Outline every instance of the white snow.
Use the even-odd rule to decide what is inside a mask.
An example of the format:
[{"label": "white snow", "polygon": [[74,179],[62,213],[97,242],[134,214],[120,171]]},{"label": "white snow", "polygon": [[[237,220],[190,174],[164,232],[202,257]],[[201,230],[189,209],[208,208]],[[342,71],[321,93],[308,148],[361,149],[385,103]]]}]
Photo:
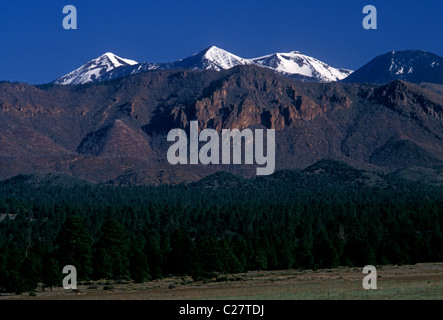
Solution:
[{"label": "white snow", "polygon": [[97,78],[104,73],[112,70],[116,68],[122,66],[139,64],[136,61],[122,58],[110,52],[108,52],[92,60],[71,72],[60,78],[53,83],[64,85],[72,84],[73,85],[82,84],[93,81]]},{"label": "white snow", "polygon": [[256,58],[251,59],[255,64],[272,69],[279,72],[290,74],[297,74],[309,77],[313,77],[322,82],[328,82],[340,80],[348,76],[353,71],[343,69],[341,70],[334,68],[315,58],[302,54],[296,50],[288,53],[277,53]]},{"label": "white snow", "polygon": [[273,70],[282,73],[291,75],[296,74],[308,77],[312,77],[322,82],[328,82],[340,80],[348,76],[353,71],[344,69],[340,70],[332,67],[321,61],[312,57],[301,54],[298,50],[287,53],[276,53],[256,58],[248,59],[242,58],[217,47],[213,46],[208,49],[203,58],[205,60],[203,64],[205,69],[215,70],[228,69],[238,65],[244,65],[253,64]]},{"label": "white snow", "polygon": [[215,46],[211,46],[204,55],[203,58],[207,60],[209,63],[206,69],[216,70],[219,71],[222,69],[229,69],[237,65],[243,65],[252,63],[248,60],[235,55],[228,52]]},{"label": "white snow", "polygon": [[[114,66],[114,68],[117,67],[125,65],[133,65],[138,64],[138,62],[133,60],[123,58],[119,57],[114,54],[110,52],[108,52],[101,56],[102,57],[107,57],[111,62]],[[124,64],[119,62],[117,59],[124,62]]]},{"label": "white snow", "polygon": [[393,57],[391,60],[391,64],[389,70],[390,71],[392,71],[394,68],[395,63]]},{"label": "white snow", "polygon": [[402,74],[404,73],[404,69],[402,66],[400,69],[399,68],[395,74],[397,75]]},{"label": "white snow", "polygon": [[[201,58],[201,62],[191,68],[221,71],[219,70],[229,69],[238,65],[256,65],[270,69],[288,75],[299,75],[313,78],[321,82],[330,82],[343,79],[353,72],[351,70],[334,68],[319,60],[303,54],[298,51],[294,51],[287,53],[276,53],[256,58],[248,59],[243,58],[215,46],[212,46],[205,51]],[[82,84],[96,80],[105,73],[122,66],[128,66],[140,64],[136,61],[119,57],[110,52],[109,51],[97,58],[92,60],[64,76],[53,82],[64,85],[73,84]],[[132,75],[147,69],[141,64],[136,68],[131,71]],[[161,68],[161,64],[153,64],[146,68],[150,70]],[[171,64],[185,60],[181,59]],[[200,53],[198,53],[192,56],[196,56]]]}]

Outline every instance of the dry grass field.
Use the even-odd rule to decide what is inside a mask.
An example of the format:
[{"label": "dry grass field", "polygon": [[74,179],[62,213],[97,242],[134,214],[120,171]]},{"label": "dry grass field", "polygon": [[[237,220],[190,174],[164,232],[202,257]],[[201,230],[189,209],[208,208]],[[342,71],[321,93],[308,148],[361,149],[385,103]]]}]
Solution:
[{"label": "dry grass field", "polygon": [[79,285],[76,291],[55,288],[51,291],[38,288],[35,292],[35,297],[26,292],[21,295],[1,295],[0,300],[23,299],[58,300],[83,299],[90,300],[146,300],[153,299],[158,300],[207,299],[246,300],[250,299],[257,300],[263,299],[270,300],[315,300],[320,299],[343,300],[352,299],[363,300],[370,299],[385,300],[398,299],[402,300],[443,299],[443,263],[428,263],[422,264],[399,266],[377,266],[378,290],[363,290],[362,281],[366,275],[362,273],[362,268],[354,268],[342,267],[334,269],[310,270],[260,271],[228,275],[221,275],[217,278],[205,281],[193,281],[189,278],[169,278],[137,284],[131,282],[113,281],[97,281]]}]

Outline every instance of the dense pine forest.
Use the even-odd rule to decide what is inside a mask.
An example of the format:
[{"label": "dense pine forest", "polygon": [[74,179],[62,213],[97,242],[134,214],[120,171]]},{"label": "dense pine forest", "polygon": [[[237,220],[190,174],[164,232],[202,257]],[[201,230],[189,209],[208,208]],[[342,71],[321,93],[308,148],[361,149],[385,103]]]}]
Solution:
[{"label": "dense pine forest", "polygon": [[63,265],[76,265],[79,280],[114,279],[130,279],[140,282],[172,275],[188,275],[197,280],[223,273],[244,272],[250,270],[326,268],[343,265],[354,266],[393,264],[411,264],[422,262],[443,261],[443,187],[424,184],[358,170],[334,161],[322,161],[302,171],[278,171],[271,176],[245,179],[222,171],[193,184],[150,186],[120,186],[96,185],[63,177],[39,179],[21,176],[0,182],[0,290],[4,292],[22,292],[32,290],[41,282],[47,287],[61,285]]}]

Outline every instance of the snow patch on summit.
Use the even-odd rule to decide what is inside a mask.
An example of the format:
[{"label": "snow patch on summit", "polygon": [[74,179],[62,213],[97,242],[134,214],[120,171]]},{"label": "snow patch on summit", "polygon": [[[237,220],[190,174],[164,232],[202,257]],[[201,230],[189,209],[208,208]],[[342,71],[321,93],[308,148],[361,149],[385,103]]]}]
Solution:
[{"label": "snow patch on summit", "polygon": [[100,76],[116,68],[123,66],[127,66],[139,64],[136,61],[128,59],[122,58],[110,52],[108,52],[88,62],[80,67],[69,73],[54,81],[55,84],[68,85],[75,85],[82,84],[93,81],[97,80]]},{"label": "snow patch on summit", "polygon": [[339,69],[332,67],[325,63],[315,58],[302,54],[296,50],[288,53],[276,53],[252,59],[251,60],[256,64],[263,67],[269,68],[281,73],[296,75],[301,75],[307,77],[314,78],[318,81],[325,82],[337,81],[343,79],[349,75],[353,71],[345,69]]},{"label": "snow patch on summit", "polygon": [[243,65],[252,63],[248,60],[235,55],[228,52],[215,46],[211,46],[206,52],[203,57],[205,59],[211,63],[210,68],[216,70],[225,69],[229,69],[237,65]]},{"label": "snow patch on summit", "polygon": [[70,84],[74,85],[92,82],[115,79],[126,75],[139,73],[145,71],[159,69],[213,70],[218,71],[229,69],[239,65],[255,65],[273,70],[284,75],[299,78],[310,81],[327,82],[337,81],[345,78],[353,72],[351,70],[334,68],[319,60],[309,56],[302,54],[298,51],[292,51],[288,53],[275,53],[257,58],[247,59],[238,56],[215,46],[212,46],[189,57],[172,62],[166,63],[139,63],[133,60],[121,58],[109,52],[106,53],[97,58],[90,61],[82,66],[53,82],[56,84],[66,85]]}]

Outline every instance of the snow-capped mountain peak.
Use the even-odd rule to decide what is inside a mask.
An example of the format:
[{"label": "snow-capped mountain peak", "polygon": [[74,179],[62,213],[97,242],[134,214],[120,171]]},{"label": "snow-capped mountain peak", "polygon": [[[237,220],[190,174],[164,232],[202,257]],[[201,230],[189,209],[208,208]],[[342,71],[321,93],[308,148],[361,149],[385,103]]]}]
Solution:
[{"label": "snow-capped mountain peak", "polygon": [[193,69],[214,70],[218,71],[222,70],[229,69],[237,65],[241,65],[250,64],[251,62],[247,59],[242,58],[222,49],[215,46],[211,46],[200,52],[196,53],[190,57],[173,62],[167,65],[167,69]]},{"label": "snow-capped mountain peak", "polygon": [[106,53],[99,57],[100,58],[106,58],[110,60],[113,65],[114,68],[126,65],[133,65],[138,64],[138,62],[133,60],[129,59],[122,58],[110,52],[106,52]]},{"label": "snow-capped mountain peak", "polygon": [[124,76],[157,69],[171,69],[212,70],[219,71],[229,69],[238,65],[256,65],[267,68],[287,76],[302,80],[324,82],[338,81],[346,77],[353,72],[351,70],[334,68],[319,60],[303,54],[298,51],[293,51],[286,53],[275,53],[257,58],[247,59],[238,56],[215,46],[211,46],[186,58],[167,63],[139,63],[133,60],[121,58],[109,52],[106,53],[97,58],[90,61],[84,65],[68,74],[54,81],[55,84],[82,84],[93,81],[99,81],[115,79]]},{"label": "snow-capped mountain peak", "polygon": [[353,82],[358,83],[369,83],[384,84],[394,80],[401,80],[416,83],[426,82],[439,83],[443,83],[443,58],[432,53],[422,50],[403,50],[399,51],[392,51],[378,56],[357,70],[351,75],[342,81],[349,83]]},{"label": "snow-capped mountain peak", "polygon": [[286,53],[276,53],[252,59],[253,62],[263,67],[269,68],[281,73],[292,75],[298,75],[322,82],[328,82],[340,80],[348,76],[352,72],[351,70],[334,68],[319,60],[309,56],[302,54],[298,51],[293,51]]},{"label": "snow-capped mountain peak", "polygon": [[100,76],[116,68],[124,66],[128,66],[138,64],[136,61],[128,59],[122,58],[110,52],[107,52],[102,55],[88,62],[80,67],[69,73],[54,81],[55,84],[59,84],[66,85],[70,84],[74,85],[81,84],[97,80]]},{"label": "snow-capped mountain peak", "polygon": [[237,65],[243,65],[252,63],[248,60],[235,55],[215,46],[212,46],[207,49],[203,56],[211,65],[216,70],[225,69],[229,69]]}]

